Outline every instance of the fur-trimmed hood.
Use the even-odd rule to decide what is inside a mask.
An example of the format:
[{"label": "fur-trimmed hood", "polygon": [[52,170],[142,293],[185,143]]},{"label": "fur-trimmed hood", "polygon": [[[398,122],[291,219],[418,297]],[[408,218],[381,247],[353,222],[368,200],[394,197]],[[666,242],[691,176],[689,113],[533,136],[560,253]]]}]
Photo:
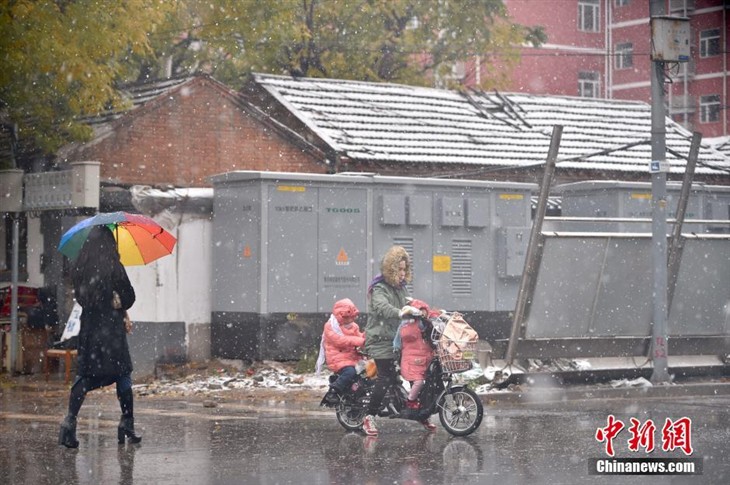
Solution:
[{"label": "fur-trimmed hood", "polygon": [[411,263],[410,258],[406,250],[401,246],[392,246],[385,254],[381,263],[381,273],[386,283],[393,287],[400,287],[399,274],[399,265],[400,261],[406,260],[406,282],[410,282],[412,278]]}]

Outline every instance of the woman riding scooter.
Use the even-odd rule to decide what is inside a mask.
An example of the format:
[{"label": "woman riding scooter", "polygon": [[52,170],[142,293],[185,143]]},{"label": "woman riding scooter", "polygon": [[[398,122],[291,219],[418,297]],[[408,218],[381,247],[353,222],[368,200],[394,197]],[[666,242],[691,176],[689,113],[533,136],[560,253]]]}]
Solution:
[{"label": "woman riding scooter", "polygon": [[[381,273],[374,278],[368,289],[368,318],[365,330],[365,346],[366,354],[375,361],[377,369],[377,378],[362,428],[365,434],[375,437],[378,433],[375,419],[387,390],[399,381],[396,367],[396,357],[393,347],[393,340],[399,327],[403,316],[410,313],[421,313],[408,305],[408,291],[405,284],[410,282],[412,273],[410,259],[406,249],[400,246],[392,246],[385,254],[381,263]],[[422,424],[429,430],[433,428],[427,418]]]}]

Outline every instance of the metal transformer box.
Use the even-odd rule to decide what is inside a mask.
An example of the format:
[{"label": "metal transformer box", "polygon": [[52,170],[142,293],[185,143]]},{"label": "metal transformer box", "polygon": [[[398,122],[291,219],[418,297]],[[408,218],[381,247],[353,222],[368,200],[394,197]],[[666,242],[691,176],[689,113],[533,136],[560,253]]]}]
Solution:
[{"label": "metal transformer box", "polygon": [[[212,311],[212,353],[224,357],[280,357],[276,351],[262,354],[259,342],[275,340],[281,352],[295,352],[295,342],[311,340],[303,334],[319,335],[335,300],[349,297],[365,314],[367,285],[378,272],[382,255],[393,244],[403,245],[412,257],[414,278],[409,292],[436,307],[452,310],[489,312],[513,310],[531,226],[531,194],[536,188],[535,184],[353,175],[327,175],[242,171],[213,176],[214,193]],[[288,337],[280,334],[287,325],[290,329]],[[286,322],[296,325],[296,333]]]},{"label": "metal transformer box", "polygon": [[[555,186],[553,193],[562,196],[562,216],[569,217],[652,219],[652,193],[651,184],[646,182],[600,181],[584,181]],[[686,212],[684,232],[707,233],[727,233],[730,229],[729,225],[706,223],[693,223],[689,220],[730,220],[730,187],[724,186],[695,185],[691,189]],[[557,227],[551,223],[550,229],[582,231],[651,232],[651,221],[641,223],[629,222],[563,222]],[[667,186],[668,218],[675,217],[682,184],[669,182]]]}]

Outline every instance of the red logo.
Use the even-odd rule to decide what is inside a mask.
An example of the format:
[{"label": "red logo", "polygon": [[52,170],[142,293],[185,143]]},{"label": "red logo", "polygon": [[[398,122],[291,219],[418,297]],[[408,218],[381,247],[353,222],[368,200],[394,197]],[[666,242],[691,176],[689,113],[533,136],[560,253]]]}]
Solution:
[{"label": "red logo", "polygon": [[620,420],[616,420],[613,415],[608,415],[608,425],[604,428],[598,428],[595,436],[598,441],[606,443],[606,453],[610,456],[614,456],[613,440],[625,426]]},{"label": "red logo", "polygon": [[[662,450],[668,452],[679,448],[687,455],[691,455],[693,451],[691,443],[691,418],[683,417],[674,421],[667,417],[661,431]],[[654,422],[650,419],[643,423],[635,418],[630,418],[631,425],[627,428],[631,436],[627,441],[629,451],[638,452],[642,447],[647,454],[652,452],[655,447],[655,433],[657,429]],[[615,456],[613,441],[625,427],[624,423],[610,414],[607,419],[607,425],[596,430],[595,438],[598,442],[605,443],[605,451],[608,456]]]}]

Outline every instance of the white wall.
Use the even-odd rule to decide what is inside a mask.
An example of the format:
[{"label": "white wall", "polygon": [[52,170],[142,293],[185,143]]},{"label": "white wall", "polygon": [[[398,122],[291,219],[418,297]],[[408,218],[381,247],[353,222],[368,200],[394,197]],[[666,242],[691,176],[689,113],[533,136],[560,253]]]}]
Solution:
[{"label": "white wall", "polygon": [[205,360],[210,358],[210,329],[211,307],[210,289],[212,258],[211,253],[211,221],[197,216],[178,215],[173,224],[166,224],[164,220],[158,221],[172,233],[178,240],[172,255],[164,257],[148,265],[127,267],[127,272],[134,287],[137,299],[135,304],[128,313],[134,322],[184,322],[187,356],[191,360]]},{"label": "white wall", "polygon": [[27,256],[28,286],[41,287],[45,285],[44,277],[41,271],[41,256],[43,253],[44,238],[41,232],[41,219],[38,217],[29,217],[27,221],[27,228],[28,234],[27,243]]},{"label": "white wall", "polygon": [[179,239],[172,254],[147,265],[126,267],[127,272],[135,289],[137,300],[129,313],[132,320],[155,322],[183,321],[189,324],[210,322],[211,305],[210,298],[211,262],[210,237],[211,223],[206,219],[183,217],[183,221],[175,228],[169,231]]},{"label": "white wall", "polygon": [[[44,278],[40,270],[40,259],[43,252],[43,235],[40,229],[40,218],[34,217],[29,217],[27,223],[28,238],[27,239],[27,264],[28,278],[27,282],[24,280],[20,282],[21,285],[26,286],[40,287],[44,285]],[[6,233],[4,221],[0,233],[0,247],[4,248],[9,245],[12,238],[12,231]],[[0,267],[6,267],[10,277],[12,261],[10,256],[6,262],[6,253],[4,250],[0,252]],[[1,286],[9,286],[9,282]]]}]

